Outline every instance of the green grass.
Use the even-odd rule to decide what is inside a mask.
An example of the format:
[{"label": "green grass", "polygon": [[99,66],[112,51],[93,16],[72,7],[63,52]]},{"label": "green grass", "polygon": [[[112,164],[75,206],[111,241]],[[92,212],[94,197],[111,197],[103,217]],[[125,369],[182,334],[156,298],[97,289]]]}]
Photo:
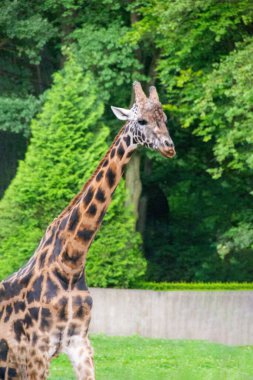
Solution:
[{"label": "green grass", "polygon": [[[138,337],[118,337],[92,336],[92,341],[95,352],[96,380],[101,380],[253,380],[253,347],[233,347],[201,341],[179,341],[155,339],[149,339]],[[52,361],[49,380],[70,380],[75,378],[72,368],[66,356],[63,355]]]}]

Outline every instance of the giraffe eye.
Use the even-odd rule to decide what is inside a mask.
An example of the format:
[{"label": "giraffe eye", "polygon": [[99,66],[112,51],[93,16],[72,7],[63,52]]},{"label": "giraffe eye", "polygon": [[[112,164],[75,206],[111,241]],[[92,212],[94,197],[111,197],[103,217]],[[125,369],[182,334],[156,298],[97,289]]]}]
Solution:
[{"label": "giraffe eye", "polygon": [[138,123],[141,125],[147,125],[147,121],[145,119],[141,119],[137,121],[139,122]]}]

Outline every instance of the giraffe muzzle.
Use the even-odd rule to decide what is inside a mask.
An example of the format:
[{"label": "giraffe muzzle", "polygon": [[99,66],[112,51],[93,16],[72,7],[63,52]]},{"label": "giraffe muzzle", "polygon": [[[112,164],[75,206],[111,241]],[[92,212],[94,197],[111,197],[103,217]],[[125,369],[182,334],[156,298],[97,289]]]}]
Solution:
[{"label": "giraffe muzzle", "polygon": [[176,154],[176,152],[174,146],[172,147],[164,147],[160,149],[160,153],[165,157],[168,158],[173,158]]}]

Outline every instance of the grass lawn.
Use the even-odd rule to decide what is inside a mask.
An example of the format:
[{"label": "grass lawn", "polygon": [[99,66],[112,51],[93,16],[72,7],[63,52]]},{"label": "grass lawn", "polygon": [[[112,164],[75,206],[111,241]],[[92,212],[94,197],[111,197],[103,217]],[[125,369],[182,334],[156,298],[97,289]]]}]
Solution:
[{"label": "grass lawn", "polygon": [[[149,339],[138,337],[118,337],[92,336],[92,341],[95,352],[96,380],[101,380],[253,380],[253,347],[233,347],[201,341],[176,341],[156,339]],[[49,380],[70,380],[75,378],[72,368],[66,356],[62,355],[52,361]]]}]

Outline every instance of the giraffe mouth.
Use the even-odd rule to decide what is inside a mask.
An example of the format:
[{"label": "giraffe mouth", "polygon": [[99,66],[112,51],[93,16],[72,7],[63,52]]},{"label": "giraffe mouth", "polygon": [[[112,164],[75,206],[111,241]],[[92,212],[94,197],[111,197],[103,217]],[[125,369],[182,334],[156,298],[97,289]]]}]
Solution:
[{"label": "giraffe mouth", "polygon": [[173,158],[176,154],[176,152],[174,148],[170,147],[171,148],[164,148],[159,150],[162,156],[163,156],[167,158]]}]

